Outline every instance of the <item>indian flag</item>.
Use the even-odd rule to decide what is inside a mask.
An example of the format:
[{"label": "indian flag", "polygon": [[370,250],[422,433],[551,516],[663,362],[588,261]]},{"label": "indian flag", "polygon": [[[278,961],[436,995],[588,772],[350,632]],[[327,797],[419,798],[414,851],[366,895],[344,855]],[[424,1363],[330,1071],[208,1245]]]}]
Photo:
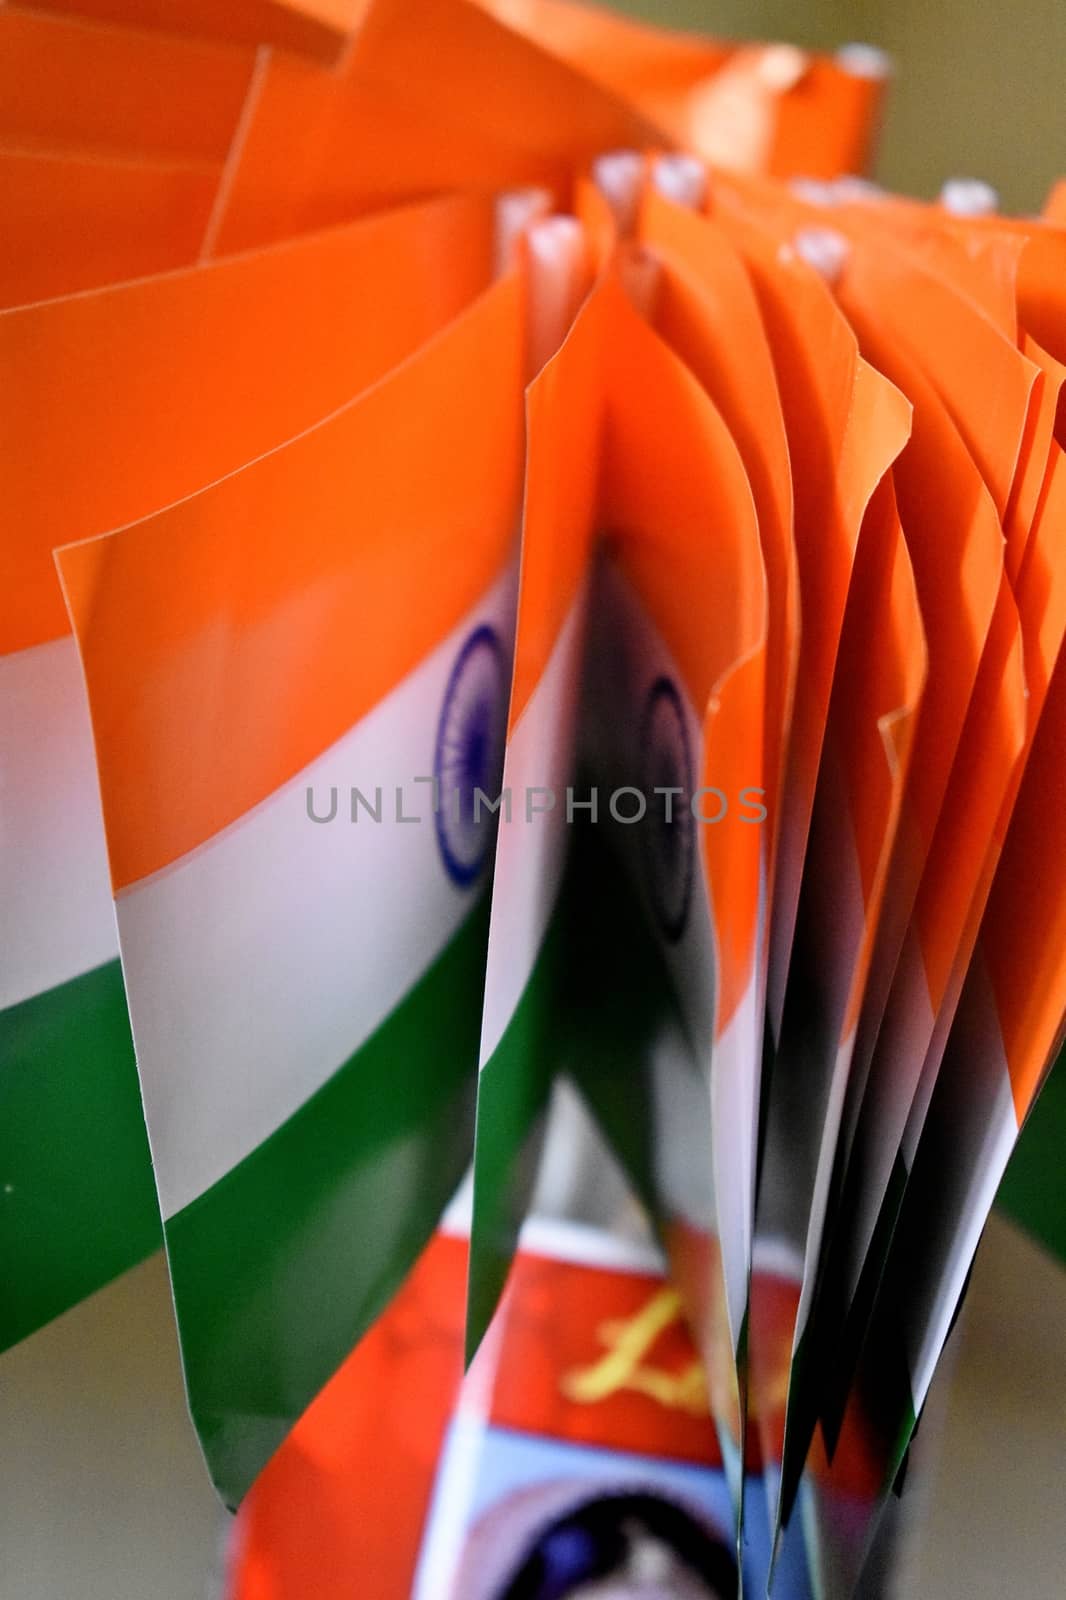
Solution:
[{"label": "indian flag", "polygon": [[138,1260],[159,1242],[159,1226],[120,969],[97,779],[82,674],[52,556],[53,547],[140,518],[238,467],[328,413],[414,351],[481,291],[493,273],[495,210],[490,197],[450,197],[212,265],[28,306],[0,315],[0,365],[23,399],[7,420],[8,440],[0,471],[10,523],[0,595],[3,823],[0,886],[12,934],[0,979],[0,1184],[4,1266],[0,1297],[0,1349],[24,1336]]},{"label": "indian flag", "polygon": [[594,524],[602,415],[602,352],[607,314],[600,285],[579,313],[559,352],[544,367],[527,389],[527,454],[522,521],[522,553],[517,624],[481,1026],[471,1255],[467,1318],[467,1355],[473,1357],[498,1304],[533,1190],[549,1093],[559,1063],[554,1042],[562,1019],[556,1009],[565,921],[559,910],[569,842],[563,798],[573,773],[583,654],[591,531]]},{"label": "indian flag", "polygon": [[88,687],[124,970],[192,1413],[216,1484],[232,1505],[403,1278],[467,1164],[485,950],[484,886],[492,833],[470,817],[471,785],[492,791],[506,713],[513,605],[513,544],[522,461],[523,284],[514,272],[501,279],[388,377],[299,437],[198,493],[117,533],[65,548],[58,559]]},{"label": "indian flag", "polygon": [[[629,305],[617,278],[609,273],[584,306],[566,342],[529,390],[529,444],[515,665],[504,779],[512,814],[501,815],[486,981],[478,1102],[468,1348],[475,1348],[498,1300],[532,1184],[548,1090],[556,1070],[572,1070],[674,1242],[701,1334],[711,1341],[706,1288],[710,1243],[695,1262],[689,1239],[720,1234],[735,1358],[746,1312],[757,1115],[756,941],[761,847],[757,805],[742,818],[743,788],[761,796],[765,583],[751,492],[735,445],[698,383]],[[698,1112],[687,1131],[687,1182],[679,1182],[679,1156],[651,1125],[664,1116],[659,1040],[679,1012]],[[589,870],[587,837],[572,847],[570,825],[580,815],[622,835],[620,858]],[[655,825],[656,789],[673,793],[679,815],[666,829]],[[613,796],[627,817],[646,803],[649,826],[629,832],[611,809]],[[694,1220],[692,1196],[714,1188],[708,1203]],[[597,787],[599,816],[589,815],[588,781]],[[635,1105],[647,1107],[648,1124],[632,1128]],[[610,1005],[598,987],[608,961]],[[728,1430],[739,1433],[735,1404]]]},{"label": "indian flag", "polygon": [[[837,1143],[861,1007],[896,838],[928,663],[922,617],[890,474],[877,489],[865,517],[843,629],[816,796],[780,1046],[775,1062],[767,1124],[764,1186],[760,1194],[759,1233],[783,1255],[795,1250],[804,1263],[795,1323],[785,1422],[780,1518],[787,1522],[817,1414],[814,1304],[824,1236],[831,1221],[832,1182]],[[777,1330],[754,1325],[753,1361],[763,1356],[757,1345],[776,1342]],[[902,424],[906,424],[906,403],[897,395]]]},{"label": "indian flag", "polygon": [[[844,1287],[850,1300],[857,1296],[863,1273],[871,1283],[881,1266],[875,1240],[888,1238],[908,1179],[967,976],[1006,834],[1066,624],[1066,590],[1054,556],[1066,510],[1066,456],[1054,445],[1045,489],[1028,542],[1028,553],[1012,586],[999,565],[1000,587],[951,776],[878,1041],[865,1104],[856,1134],[856,1166],[863,1178],[847,1241]],[[852,1311],[853,1323],[863,1315],[861,1296]]]},{"label": "indian flag", "polygon": [[[1064,912],[1066,753],[1066,657],[1059,658],[1042,714],[1016,808],[910,1176],[874,1318],[842,1428],[842,1438],[860,1442],[877,1486],[865,1503],[827,1525],[850,1570],[858,1570],[926,1399],[935,1367],[952,1326],[989,1210],[1022,1126],[1061,1043],[1066,1022],[1066,916]],[[827,1478],[827,1503],[844,1494],[839,1446]]]},{"label": "indian flag", "polygon": [[[1066,896],[1064,892],[1066,818],[1066,655],[1060,654],[1043,707],[1011,825],[982,922],[980,938],[959,1005],[914,1166],[907,1206],[913,1226],[921,1220],[926,1234],[913,1287],[902,1313],[915,1412],[922,1406],[986,1220],[1015,1142],[1061,1043],[1066,1017]],[[935,1213],[927,1201],[922,1177],[935,1174],[940,1198]]]},{"label": "indian flag", "polygon": [[843,1287],[850,1301],[849,1350],[856,1351],[870,1311],[868,1288],[877,1284],[936,1090],[967,982],[988,904],[1002,869],[1001,852],[1032,752],[1031,742],[1049,708],[1048,697],[1066,621],[1066,588],[1054,556],[1066,508],[1066,458],[1054,447],[1047,486],[1014,591],[1003,577],[954,768],[874,1060],[868,1096],[856,1137],[857,1164],[864,1183],[850,1220]]},{"label": "indian flag", "polygon": [[[763,865],[760,1016],[764,1012],[768,954],[767,906],[773,903],[782,782],[786,766],[795,694],[799,645],[799,574],[794,538],[793,484],[783,416],[772,354],[752,283],[738,253],[714,218],[690,206],[682,184],[697,177],[696,195],[706,196],[706,172],[687,157],[662,157],[652,165],[652,181],[642,197],[638,237],[653,249],[661,265],[652,324],[686,362],[718,408],[741,453],[755,503],[766,576],[768,617],[765,704],[764,784],[767,819],[762,829]],[[680,200],[671,199],[671,175],[675,191],[681,179]]]},{"label": "indian flag", "polygon": [[[1008,758],[997,760],[988,789],[1000,802],[981,841],[982,849],[972,851],[959,875],[953,907],[961,919],[956,943],[945,953],[941,995],[901,1146],[905,1161],[912,1160],[992,888],[1000,869],[1000,855],[1032,751],[1033,738],[1042,724],[1066,629],[1066,581],[1057,554],[1066,508],[1066,454],[1054,445],[1044,494],[1013,591],[1016,630],[1012,638],[1015,693],[1013,735]],[[1016,689],[1020,677],[1023,691],[1019,702]],[[965,896],[960,905],[958,897],[960,886]],[[982,797],[974,796],[974,810]]]},{"label": "indian flag", "polygon": [[715,185],[713,214],[743,258],[754,285],[773,354],[792,467],[795,497],[794,526],[801,615],[817,615],[818,627],[801,626],[789,746],[783,781],[768,958],[767,1019],[773,1045],[779,1040],[806,851],[842,624],[862,520],[874,491],[898,455],[905,439],[895,391],[861,358],[854,335],[819,273],[808,264],[797,244],[796,207],[760,185],[733,177]]},{"label": "indian flag", "polygon": [[[1061,644],[1066,592],[1051,558],[1061,517],[1061,454],[1054,449],[1045,511],[1033,528],[1030,557],[1019,572],[1015,602],[996,610],[970,716],[988,729],[993,752],[1008,751],[1010,759],[993,763],[1001,785],[989,784],[1000,809],[988,844],[988,823],[954,858],[964,897],[958,909],[965,925],[941,970],[952,974],[932,1032],[880,1223],[892,1253],[876,1238],[869,1257],[881,1285],[857,1383],[841,1431],[875,1441],[886,1491],[902,1459],[960,1301],[982,1230],[1022,1126],[1061,1042],[1066,1010],[1066,982],[1062,974],[1061,831],[1066,676]],[[863,1396],[877,1393],[879,1426],[872,1429]],[[1022,635],[1025,643],[1025,695],[1020,671]],[[982,811],[977,794],[963,812]],[[877,1504],[862,1527],[868,1533]]]},{"label": "indian flag", "polygon": [[[923,1017],[930,1028],[937,1004],[935,972],[944,965],[937,931],[960,868],[956,860],[943,872],[947,835],[972,815],[973,795],[961,804],[953,774],[965,770],[963,733],[974,726],[967,721],[1003,577],[1003,534],[991,497],[949,414],[919,365],[881,332],[875,310],[848,283],[843,290],[847,311],[872,359],[905,393],[914,407],[912,439],[894,468],[897,495],[925,622],[930,664],[894,867],[861,1017],[841,1138],[843,1159],[852,1159],[853,1141],[861,1141],[850,1175],[846,1212],[842,1297],[851,1300],[891,1169],[910,1097],[928,1038],[920,1039]],[[941,508],[931,506],[926,488],[935,470],[949,486]]]},{"label": "indian flag", "polygon": [[60,596],[54,573],[42,564],[35,594],[22,589],[22,614],[13,617],[17,595],[5,589],[5,643],[20,643],[0,656],[0,704],[4,733],[0,767],[4,838],[0,861],[0,891],[9,930],[0,984],[0,1227],[3,1282],[0,1298],[0,1348],[15,1343],[143,1257],[159,1242],[159,1229],[120,966],[94,760],[76,647],[55,613]]}]

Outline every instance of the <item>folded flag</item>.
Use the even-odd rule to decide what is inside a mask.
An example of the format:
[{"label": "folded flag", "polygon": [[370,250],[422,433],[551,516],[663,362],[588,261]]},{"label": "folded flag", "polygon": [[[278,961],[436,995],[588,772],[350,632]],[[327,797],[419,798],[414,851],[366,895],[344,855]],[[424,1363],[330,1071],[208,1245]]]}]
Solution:
[{"label": "folded flag", "polygon": [[[648,1553],[687,1591],[854,1594],[951,1324],[994,1193],[1062,1039],[1066,573],[1066,238],[1057,191],[1043,219],[1004,219],[986,186],[953,182],[928,206],[857,180],[886,78],[882,57],[684,38],[562,1],[425,0],[249,0],[235,7],[59,0],[0,12],[0,180],[9,245],[0,272],[9,536],[0,593],[4,901],[11,921],[0,986],[0,1346],[25,1337],[152,1249],[162,1222],[191,1409],[214,1483],[235,1506],[325,1385],[366,1383],[423,1283],[442,1308],[448,1369],[383,1594],[480,1591],[505,1577],[542,1596],[604,1578]],[[530,1268],[521,1230],[557,1157],[544,1131],[568,1104],[595,1136],[570,1152],[590,1187],[617,1162],[648,1216],[672,1283],[645,1280],[657,1336],[687,1320],[684,1372],[636,1363],[640,1394],[700,1396],[682,1431],[705,1473],[672,1501],[624,1483],[605,1497],[536,1492],[507,1439],[537,1433],[539,1394],[571,1444],[655,1455],[648,1409],[596,1433],[596,1363],[558,1379],[543,1360],[599,1269]],[[622,1359],[645,1330],[631,1276],[589,1336]],[[473,1192],[469,1250],[428,1242],[464,1174]],[[529,1535],[523,1560],[506,1564],[512,1512]],[[407,1458],[393,1430],[379,1501]],[[314,1421],[295,1436],[329,1457],[331,1432]],[[489,1482],[507,1458],[523,1512]],[[459,1340],[474,1364],[455,1402]],[[262,1482],[287,1482],[284,1450]]]},{"label": "folded flag", "polygon": [[[3,970],[4,1109],[0,1137],[6,1184],[0,1345],[13,1343],[132,1264],[159,1242],[159,1227],[122,984],[96,772],[82,674],[51,552],[59,542],[128,523],[242,465],[320,418],[404,357],[472,299],[491,277],[496,229],[492,201],[456,196],[215,266],[32,305],[0,318],[1,357],[24,402],[8,419],[10,448],[0,469],[15,531],[4,552],[2,675],[5,713],[3,895],[13,935]],[[362,307],[376,297],[384,303],[368,334]]]},{"label": "folded flag", "polygon": [[489,783],[497,722],[505,713],[521,434],[522,282],[513,272],[487,290],[404,365],[320,424],[209,488],[118,533],[64,549],[59,564],[88,686],[130,1009],[192,1407],[216,1483],[234,1504],[296,1417],[399,1284],[464,1168],[484,954],[479,834],[415,823],[420,785],[455,785],[455,748]]}]

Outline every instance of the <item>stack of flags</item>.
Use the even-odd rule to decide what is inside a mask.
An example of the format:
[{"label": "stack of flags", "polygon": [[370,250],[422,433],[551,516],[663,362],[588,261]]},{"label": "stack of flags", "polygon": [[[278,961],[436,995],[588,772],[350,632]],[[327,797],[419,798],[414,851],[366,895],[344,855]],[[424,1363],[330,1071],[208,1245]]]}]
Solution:
[{"label": "stack of flags", "polygon": [[[1066,236],[1058,190],[1044,220],[1002,217],[981,185],[950,184],[935,206],[896,198],[863,181],[887,76],[877,51],[851,46],[834,58],[671,35],[563,1],[377,0],[41,1],[0,12],[0,185],[9,244],[0,278],[7,524],[0,589],[4,944],[0,1022],[0,1340],[12,1345],[165,1242],[192,1417],[218,1492],[234,1508],[281,1446],[254,1505],[327,1398],[381,1382],[372,1354],[417,1281],[451,1331],[435,1414],[489,1418],[501,1346],[526,1367],[514,1259],[534,1193],[553,1090],[567,1080],[648,1213],[670,1275],[642,1264],[707,1374],[678,1460],[706,1450],[723,1482],[723,1549],[745,1552],[762,1517],[760,1584],[835,1596],[855,1593],[1011,1151],[1048,1072],[1066,1018],[1066,423]],[[423,1460],[416,1535],[379,1598],[411,1592],[429,1484]],[[425,1563],[450,1526],[443,1500],[426,1526],[420,1595],[451,1592]],[[468,1247],[435,1230],[469,1169]],[[535,1301],[551,1328],[552,1271]],[[459,1346],[474,1365],[457,1401]]]}]

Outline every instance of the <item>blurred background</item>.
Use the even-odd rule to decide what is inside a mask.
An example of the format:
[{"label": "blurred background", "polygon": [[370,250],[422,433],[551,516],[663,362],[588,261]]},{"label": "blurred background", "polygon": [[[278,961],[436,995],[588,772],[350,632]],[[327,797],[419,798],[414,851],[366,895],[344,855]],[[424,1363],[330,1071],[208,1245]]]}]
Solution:
[{"label": "blurred background", "polygon": [[1066,7],[1061,0],[1022,0],[1010,6],[990,0],[618,0],[614,8],[647,21],[724,36],[786,41],[813,48],[832,49],[855,40],[878,46],[890,55],[895,66],[876,177],[886,185],[922,197],[934,197],[946,176],[980,177],[999,189],[1005,208],[1022,212],[1038,210],[1053,180],[1066,172]]}]

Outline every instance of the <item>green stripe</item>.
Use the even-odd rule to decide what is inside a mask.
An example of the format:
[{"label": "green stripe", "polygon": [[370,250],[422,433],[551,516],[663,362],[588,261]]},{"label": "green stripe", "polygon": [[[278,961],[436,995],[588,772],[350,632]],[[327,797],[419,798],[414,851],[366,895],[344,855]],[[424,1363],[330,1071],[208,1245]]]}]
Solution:
[{"label": "green stripe", "polygon": [[190,1406],[213,1480],[228,1505],[235,1506],[293,1424],[387,1304],[422,1250],[470,1160],[488,913],[487,896],[402,1004],[314,1096],[246,1160],[166,1223],[167,1242]]},{"label": "green stripe", "polygon": [[559,1057],[562,978],[566,947],[566,915],[559,902],[526,988],[497,1048],[482,1069],[478,1083],[473,1208],[466,1322],[466,1359],[471,1361],[490,1323],[503,1290],[535,1183],[549,1095]]},{"label": "green stripe", "polygon": [[[663,1215],[656,1167],[655,1092],[652,1077],[652,1047],[667,1015],[676,1015],[676,1004],[661,954],[625,871],[599,829],[588,824],[575,832],[567,873],[537,962],[506,1032],[481,1073],[478,1095],[474,1204],[467,1317],[467,1360],[472,1358],[492,1318],[504,1286],[534,1186],[546,1108],[554,1076],[564,1072],[574,1080],[653,1219]],[[691,1129],[698,1159],[710,1160],[709,1109],[706,1126]]]},{"label": "green stripe", "polygon": [[997,1206],[1066,1264],[1066,1058],[1060,1057],[1025,1124],[1008,1166],[997,1197]]},{"label": "green stripe", "polygon": [[16,1343],[148,1255],[160,1244],[161,1232],[120,965],[116,960],[0,1012],[0,1350]]}]

